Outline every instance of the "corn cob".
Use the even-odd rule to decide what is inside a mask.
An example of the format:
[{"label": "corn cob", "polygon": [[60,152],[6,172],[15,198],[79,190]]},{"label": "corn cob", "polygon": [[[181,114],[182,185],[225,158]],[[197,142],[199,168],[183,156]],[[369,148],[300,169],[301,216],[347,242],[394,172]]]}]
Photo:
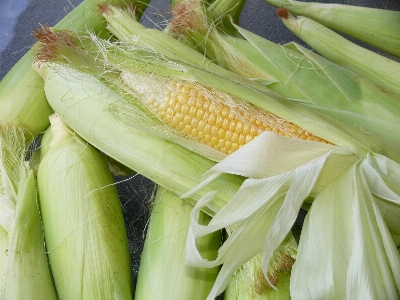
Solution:
[{"label": "corn cob", "polygon": [[[233,102],[231,107],[219,92],[198,84],[192,83],[182,80],[172,80],[163,85],[152,78],[142,78],[131,75],[122,76],[128,86],[133,90],[155,115],[167,125],[189,138],[196,140],[226,154],[230,154],[249,142],[264,131],[274,132],[286,137],[325,143],[329,142],[314,135],[294,124],[265,111],[250,105],[239,105]],[[151,91],[141,89],[146,84],[151,84]]]}]

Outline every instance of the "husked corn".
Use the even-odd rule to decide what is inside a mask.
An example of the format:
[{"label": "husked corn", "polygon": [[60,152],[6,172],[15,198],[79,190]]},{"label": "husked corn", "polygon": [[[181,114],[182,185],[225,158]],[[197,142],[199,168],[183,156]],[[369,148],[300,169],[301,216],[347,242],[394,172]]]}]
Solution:
[{"label": "husked corn", "polygon": [[233,152],[250,141],[264,131],[271,131],[287,137],[328,143],[321,139],[302,129],[296,125],[281,119],[269,113],[259,112],[259,109],[254,109],[259,118],[252,117],[253,114],[237,106],[230,107],[221,103],[221,101],[215,101],[191,84],[173,81],[170,84],[171,90],[166,90],[165,95],[164,102],[160,104],[157,100],[151,99],[147,101],[150,108],[164,123],[189,136],[211,147],[224,153],[229,154]]},{"label": "husked corn", "polygon": [[155,115],[167,125],[188,137],[196,140],[226,154],[230,154],[249,142],[264,131],[271,131],[287,137],[326,143],[328,142],[306,131],[294,124],[265,111],[250,105],[241,105],[237,103],[229,103],[217,92],[199,85],[185,81],[172,80],[165,84],[157,80],[129,75],[124,76],[125,82],[138,93],[140,97]]}]

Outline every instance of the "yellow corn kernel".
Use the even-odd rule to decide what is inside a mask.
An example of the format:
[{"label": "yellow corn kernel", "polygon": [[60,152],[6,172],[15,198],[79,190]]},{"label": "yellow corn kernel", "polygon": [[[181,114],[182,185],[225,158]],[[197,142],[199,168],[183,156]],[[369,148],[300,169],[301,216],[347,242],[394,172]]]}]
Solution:
[{"label": "yellow corn kernel", "polygon": [[234,152],[242,146],[251,141],[263,131],[272,131],[287,137],[326,143],[328,142],[311,134],[294,124],[281,119],[274,115],[257,108],[253,107],[242,108],[237,105],[225,105],[222,98],[218,98],[218,94],[196,86],[186,82],[171,81],[169,84],[170,89],[164,92],[161,98],[164,103],[157,103],[155,99],[150,99],[146,102],[150,109],[168,125],[180,131],[186,135],[217,150],[227,154]]}]

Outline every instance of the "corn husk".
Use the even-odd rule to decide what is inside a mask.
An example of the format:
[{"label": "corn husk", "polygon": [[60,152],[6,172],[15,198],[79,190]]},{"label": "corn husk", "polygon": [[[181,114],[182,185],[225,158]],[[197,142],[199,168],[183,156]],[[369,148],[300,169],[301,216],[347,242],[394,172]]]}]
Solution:
[{"label": "corn husk", "polygon": [[25,158],[27,154],[28,142],[25,138],[26,134],[23,129],[16,127],[7,127],[0,130],[0,241],[0,299],[27,299],[34,295],[39,295],[43,299],[56,300],[57,296],[44,245],[44,240],[40,213],[37,201],[37,192],[36,183],[33,172]]},{"label": "corn husk", "polygon": [[262,253],[259,253],[237,270],[231,278],[224,292],[224,300],[234,299],[243,300],[257,299],[258,300],[267,299],[271,300],[276,299],[290,299],[290,291],[289,287],[291,270],[292,266],[297,254],[297,244],[291,232],[279,247],[275,251],[268,272],[268,278],[275,288],[272,288],[267,281],[262,270]]},{"label": "corn husk", "polygon": [[336,31],[340,32],[364,42],[395,56],[400,57],[400,40],[398,36],[400,29],[400,12],[386,9],[379,9],[359,6],[329,3],[308,2],[304,2],[289,0],[263,0],[266,2],[277,7],[283,7],[293,14],[310,18]]},{"label": "corn husk", "polygon": [[195,19],[200,16],[195,12],[204,6],[207,11],[207,14],[214,20],[218,20],[218,24],[223,28],[223,23],[220,21],[229,16],[229,17],[234,23],[238,24],[240,15],[246,2],[243,0],[228,0],[205,1],[189,0],[178,0],[180,1],[171,0],[172,18],[164,30],[164,32],[179,36],[186,32],[185,24],[195,24],[204,21]]},{"label": "corn husk", "polygon": [[[15,125],[21,126],[34,136],[35,136],[47,129],[49,125],[48,116],[53,113],[45,97],[42,78],[37,73],[32,70],[32,65],[36,54],[34,50],[29,50],[13,67],[0,82],[0,127]],[[102,20],[101,10],[97,8],[97,3],[107,3],[117,5],[122,5],[125,1],[117,0],[104,1],[94,0],[85,0],[54,26],[57,28],[70,29],[81,31],[90,30],[104,38],[108,38],[111,34],[105,29],[106,25]],[[137,12],[139,13],[145,9],[149,0],[137,1]]]},{"label": "corn husk", "polygon": [[[209,293],[217,275],[219,270],[218,268],[210,269],[192,267],[184,265],[186,238],[190,220],[189,215],[193,206],[162,187],[158,187],[157,194],[153,205],[152,214],[150,219],[143,251],[141,255],[141,259],[136,290],[135,298],[144,300],[149,299],[204,299]],[[221,233],[217,232],[198,242],[199,247],[203,249],[207,258],[212,259],[216,257],[217,251],[221,243]],[[202,218],[205,222],[209,221],[210,217],[202,213]]]},{"label": "corn husk", "polygon": [[99,152],[65,127],[57,115],[52,115],[52,141],[49,149],[41,161],[38,172],[39,198],[45,236],[46,246],[58,296],[61,299],[133,299],[133,283],[129,249],[121,207],[114,181],[106,163]]},{"label": "corn husk", "polygon": [[390,236],[389,232],[378,206],[377,195],[383,196],[390,201],[397,203],[397,212],[400,204],[400,197],[389,190],[380,181],[367,159],[354,165],[329,185],[315,200],[305,220],[298,251],[298,257],[293,267],[291,282],[291,294],[293,299],[316,298],[349,299],[397,299],[400,295],[400,257],[399,252]]},{"label": "corn husk", "polygon": [[[263,254],[262,264],[265,277],[268,281],[268,271],[273,252],[283,241],[296,219],[298,211],[304,201],[323,201],[331,203],[332,209],[321,208],[317,216],[322,221],[340,213],[344,208],[337,206],[335,200],[343,192],[343,200],[353,203],[360,201],[359,195],[353,192],[352,183],[362,180],[363,176],[369,177],[367,181],[362,181],[361,189],[364,194],[363,213],[373,214],[375,219],[367,219],[375,223],[373,238],[363,239],[364,235],[369,237],[372,227],[357,225],[358,243],[353,243],[352,229],[346,234],[330,235],[331,229],[324,230],[324,225],[311,223],[309,227],[303,228],[299,246],[310,232],[318,231],[320,241],[311,238],[307,250],[297,253],[295,267],[298,260],[303,262],[297,272],[292,271],[290,288],[292,297],[296,298],[297,290],[293,282],[299,282],[305,293],[324,298],[346,295],[351,300],[356,291],[365,298],[382,298],[395,295],[399,292],[398,272],[399,254],[390,228],[393,224],[390,220],[398,219],[400,211],[398,174],[400,166],[387,158],[377,155],[368,155],[364,158],[358,158],[346,147],[334,147],[329,149],[319,143],[304,145],[304,156],[298,141],[291,139],[287,141],[279,141],[281,137],[265,133],[229,156],[207,172],[202,183],[192,191],[197,191],[221,174],[235,172],[248,177],[230,202],[218,212],[206,227],[198,225],[195,214],[216,195],[218,191],[206,193],[197,203],[191,215],[191,224],[187,248],[187,262],[191,265],[202,267],[212,267],[223,264],[214,286],[207,299],[212,299],[225,289],[231,277],[238,268],[262,250]],[[194,244],[196,239],[221,228],[225,228],[240,221],[239,226],[220,248],[217,259],[213,261],[207,261],[201,258],[201,253]],[[375,201],[391,202],[393,211],[389,218],[385,218],[386,210],[381,211]],[[341,279],[332,291],[330,282],[320,282],[321,278],[332,278],[340,273]],[[353,244],[352,253],[342,257],[341,251],[344,246]],[[378,261],[384,263],[379,272],[375,267],[371,267],[369,261]],[[352,173],[360,164],[364,165],[362,173]],[[344,176],[350,186],[338,183]],[[354,217],[343,217],[342,222],[351,222]],[[328,251],[319,251],[322,244],[327,246]],[[296,158],[292,161],[285,161],[284,157]],[[333,244],[337,245],[338,249],[328,248]],[[304,276],[304,274],[317,274],[310,277]],[[379,277],[382,271],[386,277]],[[190,196],[191,191],[182,197]],[[340,222],[333,218],[334,224]],[[252,159],[243,160],[244,156]],[[305,286],[308,279],[313,279]],[[319,259],[315,260],[317,251]],[[307,263],[313,260],[315,264]]]},{"label": "corn husk", "polygon": [[335,63],[351,70],[360,75],[373,81],[385,91],[394,94],[396,98],[400,93],[399,83],[400,73],[400,63],[391,59],[357,45],[317,22],[305,17],[294,17],[290,15],[281,18],[286,27],[290,30],[317,52],[326,58]]}]

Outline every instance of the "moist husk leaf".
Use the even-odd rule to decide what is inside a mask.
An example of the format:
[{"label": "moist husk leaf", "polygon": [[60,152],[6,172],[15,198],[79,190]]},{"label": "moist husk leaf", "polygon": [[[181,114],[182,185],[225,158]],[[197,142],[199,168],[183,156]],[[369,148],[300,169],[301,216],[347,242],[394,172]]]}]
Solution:
[{"label": "moist husk leaf", "polygon": [[[223,291],[231,275],[248,260],[262,250],[263,254],[263,270],[268,281],[267,273],[273,252],[282,242],[296,219],[298,210],[304,201],[312,201],[311,211],[317,201],[333,206],[328,210],[326,205],[320,204],[316,218],[320,224],[304,227],[300,241],[307,244],[307,249],[297,253],[296,260],[302,261],[296,272],[292,271],[291,282],[296,282],[296,286],[291,285],[291,297],[297,296],[297,289],[302,289],[299,300],[311,294],[316,297],[329,298],[344,298],[353,299],[359,290],[362,299],[369,298],[398,298],[400,279],[400,267],[399,253],[394,237],[398,236],[398,229],[394,228],[400,212],[399,179],[400,165],[383,156],[370,153],[363,157],[358,157],[344,147],[326,146],[305,144],[303,149],[300,141],[285,138],[266,132],[219,163],[205,174],[202,184],[183,196],[190,196],[191,192],[197,191],[225,172],[233,172],[248,177],[230,202],[217,213],[206,227],[197,223],[197,212],[218,193],[217,191],[205,193],[192,212],[190,232],[187,243],[187,263],[196,266],[212,267],[216,265],[223,264],[215,285],[207,299],[211,299]],[[195,239],[240,221],[239,226],[220,248],[218,258],[212,262],[204,260],[194,243]],[[319,282],[319,278],[327,278],[326,286]],[[263,164],[251,164],[252,158]],[[304,276],[304,273],[315,273],[315,276]],[[392,209],[392,213],[387,214],[388,206]],[[336,286],[332,287],[332,282],[337,282]],[[288,162],[287,157],[295,158]],[[319,240],[313,239],[315,234]],[[326,225],[321,224],[327,219]],[[243,244],[249,245],[244,249]]]}]

